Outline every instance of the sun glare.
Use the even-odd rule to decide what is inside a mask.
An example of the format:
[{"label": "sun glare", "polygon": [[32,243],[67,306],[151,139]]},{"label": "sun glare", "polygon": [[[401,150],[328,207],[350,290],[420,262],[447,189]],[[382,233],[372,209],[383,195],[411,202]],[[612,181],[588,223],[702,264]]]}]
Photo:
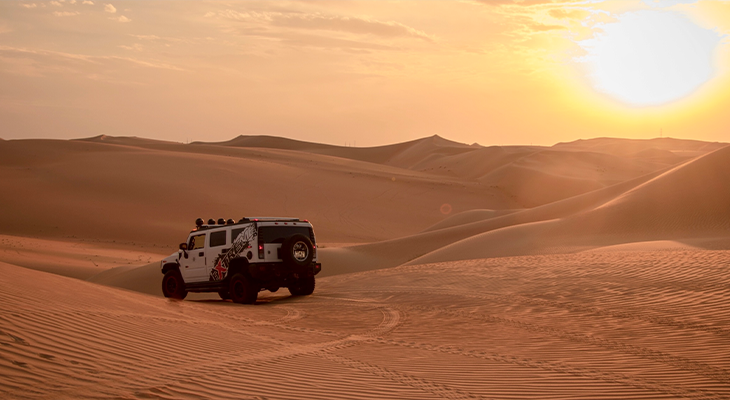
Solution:
[{"label": "sun glare", "polygon": [[617,22],[599,25],[595,37],[578,43],[588,54],[579,59],[587,68],[589,77],[595,89],[632,106],[657,106],[680,99],[692,93],[714,75],[714,53],[722,38],[717,32],[700,27],[685,16],[675,12],[660,10],[645,10],[625,13],[617,17]]}]

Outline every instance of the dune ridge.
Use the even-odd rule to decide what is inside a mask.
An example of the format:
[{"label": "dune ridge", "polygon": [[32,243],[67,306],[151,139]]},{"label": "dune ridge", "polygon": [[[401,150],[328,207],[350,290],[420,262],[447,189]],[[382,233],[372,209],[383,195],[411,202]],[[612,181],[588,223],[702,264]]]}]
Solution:
[{"label": "dune ridge", "polygon": [[[181,232],[189,229],[194,218],[239,218],[245,215],[297,215],[317,222],[322,240],[337,243],[364,243],[412,235],[443,220],[442,205],[453,213],[486,208],[498,210],[536,207],[627,181],[673,165],[674,160],[641,160],[594,152],[566,151],[534,146],[487,147],[459,144],[436,136],[372,149],[310,144],[314,149],[327,149],[328,155],[290,148],[308,145],[282,138],[240,137],[227,144],[183,144],[132,137],[100,136],[72,141],[44,140],[5,140],[0,147],[0,175],[10,189],[0,194],[0,202],[7,212],[0,215],[0,233],[42,238],[98,240],[108,245],[147,245],[175,247]],[[680,154],[683,141],[671,141],[662,150]],[[632,141],[633,146],[651,150],[653,141]],[[716,145],[691,143],[694,152]],[[298,197],[291,196],[287,188],[302,186]],[[326,214],[315,207],[308,204],[328,204]],[[348,158],[348,152],[361,152],[361,160]],[[46,203],[46,193],[53,193],[54,200]],[[264,196],[247,196],[252,189]],[[144,231],[135,228],[146,220]],[[212,215],[198,215],[201,208]],[[219,190],[225,190],[225,196],[215,196]]]},{"label": "dune ridge", "polygon": [[[76,141],[11,141],[0,147],[3,157],[0,167],[22,196],[0,194],[0,200],[10,212],[0,217],[7,233],[125,248],[161,255],[172,252],[192,224],[184,223],[198,217],[195,204],[203,204],[217,214],[203,217],[231,217],[230,213],[269,215],[291,214],[314,220],[326,275],[392,267],[400,264],[511,255],[570,252],[629,242],[682,239],[681,225],[675,235],[646,235],[594,228],[616,217],[595,210],[682,164],[671,162],[694,160],[685,154],[717,148],[720,144],[670,139],[644,140],[600,139],[561,144],[548,148],[529,146],[487,147],[454,143],[438,136],[370,149],[316,144],[269,137],[239,137],[227,143],[188,145],[137,138],[100,136]],[[158,280],[157,272],[140,264],[131,268],[117,268],[114,277],[98,278],[106,284],[133,289],[135,279]],[[184,196],[175,196],[186,180],[223,188],[226,181],[243,182],[237,190],[220,199],[213,195],[215,190],[186,191]],[[282,188],[296,186],[303,176],[314,185],[300,193],[304,203],[276,197]],[[722,248],[725,231],[716,229],[714,233],[691,233],[688,240],[697,235],[710,239],[709,248]],[[57,266],[64,263],[47,260],[21,262],[41,269],[74,272]],[[661,162],[635,158],[636,152],[662,153]],[[41,196],[34,202],[39,191],[53,192],[56,199],[49,208]],[[245,194],[249,185],[273,196],[251,198]],[[662,212],[688,214],[694,209],[689,204],[685,210],[664,208]],[[351,151],[375,155],[356,160],[347,157]],[[707,193],[721,189],[723,176],[714,176],[715,185]],[[662,200],[657,197],[641,200],[645,207]],[[139,289],[148,293],[157,291],[152,284]],[[721,190],[714,207],[719,207],[725,196]],[[92,269],[73,275],[91,278]],[[656,222],[668,218],[660,213],[654,213]],[[496,211],[487,218],[483,206]],[[625,216],[639,211],[615,211]],[[664,186],[684,187],[681,181]],[[460,176],[472,169],[469,180]],[[160,192],[170,200],[158,201]],[[105,204],[105,213],[94,204]],[[385,165],[396,161],[404,167]],[[586,232],[581,225],[595,225]],[[714,214],[702,218],[725,218]],[[310,153],[327,150],[328,155]],[[344,247],[339,243],[355,243]]]},{"label": "dune ridge", "polygon": [[611,138],[601,137],[603,138],[581,139],[571,142],[561,142],[552,147],[568,150],[577,150],[582,151],[589,149],[592,151],[596,151],[619,155],[634,155],[644,151],[654,149],[668,151],[680,155],[690,156],[690,154],[697,155],[704,154],[718,149],[724,147],[727,143],[715,142],[707,142],[696,140],[692,140],[672,138],[635,139]]},{"label": "dune ridge", "polygon": [[[418,234],[385,241],[334,249],[322,249],[322,258],[336,267],[323,273],[342,273],[348,271],[358,271],[371,269],[373,264],[370,260],[377,260],[374,264],[390,267],[417,260],[421,257],[457,242],[488,232],[567,217],[581,211],[589,210],[602,205],[638,185],[654,178],[663,172],[660,171],[612,186],[534,208],[519,210],[484,220],[478,218],[462,220],[460,224],[448,226],[437,230],[430,229]],[[498,246],[505,246],[505,243],[499,242]],[[503,256],[509,253],[498,253]],[[517,255],[522,253],[510,254]]]},{"label": "dune ridge", "polygon": [[[9,141],[0,147],[0,175],[11,190],[0,193],[0,202],[7,212],[0,215],[0,232],[24,236],[69,239],[78,238],[120,242],[173,247],[192,226],[196,218],[240,218],[247,215],[290,215],[319,221],[319,233],[327,242],[366,242],[413,233],[441,219],[440,205],[452,201],[457,209],[467,209],[486,204],[499,209],[513,202],[496,189],[480,186],[473,182],[457,182],[397,168],[334,157],[279,150],[224,149],[223,154],[216,154],[221,150],[199,146],[173,145],[168,149],[163,149],[114,144],[56,141]],[[406,205],[417,212],[409,218],[399,210]],[[313,207],[309,204],[328,204],[328,209]],[[47,201],[47,193],[53,193],[52,201]],[[252,191],[262,195],[251,196]]]},{"label": "dune ridge", "polygon": [[475,235],[416,259],[412,263],[435,262],[439,260],[450,260],[526,254],[543,254],[547,252],[562,252],[571,247],[575,249],[615,245],[621,243],[646,241],[730,237],[730,172],[730,147],[725,147],[653,177],[597,207],[562,218],[557,218],[530,225],[519,225]]},{"label": "dune ridge", "polygon": [[434,136],[396,144],[372,147],[357,147],[339,146],[308,142],[273,136],[245,136],[241,135],[231,140],[222,142],[193,142],[192,144],[253,148],[262,148],[301,151],[311,153],[351,159],[361,161],[404,167],[414,164],[434,153],[469,151],[473,147],[445,139],[437,135]]}]

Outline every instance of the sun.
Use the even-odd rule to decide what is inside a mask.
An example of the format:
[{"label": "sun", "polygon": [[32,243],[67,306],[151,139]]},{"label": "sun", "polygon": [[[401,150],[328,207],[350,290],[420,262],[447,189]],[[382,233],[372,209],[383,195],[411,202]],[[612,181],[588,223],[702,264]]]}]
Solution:
[{"label": "sun", "polygon": [[661,10],[643,10],[619,15],[616,22],[606,23],[595,27],[596,32],[593,38],[578,42],[587,54],[577,60],[585,65],[589,79],[595,89],[629,105],[636,106],[657,106],[677,100],[691,94],[714,75],[714,54],[722,38],[717,32],[698,26],[686,16],[677,12]]}]

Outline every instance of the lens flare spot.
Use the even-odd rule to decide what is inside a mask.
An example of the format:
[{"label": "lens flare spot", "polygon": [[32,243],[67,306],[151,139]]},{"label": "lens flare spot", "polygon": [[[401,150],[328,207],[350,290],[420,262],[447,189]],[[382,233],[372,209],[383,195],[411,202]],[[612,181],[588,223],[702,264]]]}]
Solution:
[{"label": "lens flare spot", "polygon": [[440,212],[445,215],[447,215],[451,213],[452,211],[452,207],[450,204],[446,203],[443,203],[440,208]]}]

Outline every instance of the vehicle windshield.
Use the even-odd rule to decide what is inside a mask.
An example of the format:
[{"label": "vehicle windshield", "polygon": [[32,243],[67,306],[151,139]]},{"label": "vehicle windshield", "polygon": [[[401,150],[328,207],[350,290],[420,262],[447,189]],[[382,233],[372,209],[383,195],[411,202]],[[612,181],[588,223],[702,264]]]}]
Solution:
[{"label": "vehicle windshield", "polygon": [[190,242],[188,245],[188,250],[193,250],[200,249],[204,248],[205,244],[205,234],[200,234],[202,235],[197,235],[193,236],[190,238]]}]

